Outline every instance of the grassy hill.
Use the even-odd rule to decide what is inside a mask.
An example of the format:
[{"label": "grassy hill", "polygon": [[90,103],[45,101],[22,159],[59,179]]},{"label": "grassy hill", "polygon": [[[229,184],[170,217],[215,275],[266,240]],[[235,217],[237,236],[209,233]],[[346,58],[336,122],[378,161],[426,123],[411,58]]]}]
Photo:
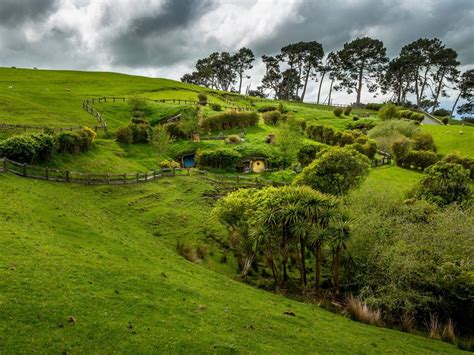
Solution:
[{"label": "grassy hill", "polygon": [[[455,346],[391,330],[364,325],[326,311],[315,305],[304,304],[249,287],[207,267],[186,261],[172,250],[176,239],[189,238],[191,234],[213,233],[216,227],[206,221],[209,208],[201,194],[211,186],[195,178],[176,178],[145,185],[122,187],[88,187],[49,183],[0,175],[1,194],[0,217],[2,225],[0,267],[0,353],[39,352],[43,353],[62,352],[139,352],[274,352],[278,353],[345,352],[372,353],[376,352],[413,353],[457,352]],[[74,322],[68,322],[68,317],[74,317]]]},{"label": "grassy hill", "polygon": [[[453,353],[458,351],[453,345],[397,331],[365,325],[327,311],[316,305],[302,303],[245,285],[235,275],[236,264],[230,257],[225,263],[218,240],[228,235],[222,226],[209,217],[216,186],[196,176],[169,178],[146,184],[130,186],[85,186],[37,181],[0,173],[0,337],[0,353],[51,352],[86,353],[113,352],[184,352],[327,353],[331,352],[384,353]],[[258,107],[277,104],[270,100],[254,101],[242,96],[214,91],[165,79],[156,79],[111,73],[14,69],[0,68],[0,123],[45,125],[55,127],[96,124],[96,120],[82,109],[82,99],[103,96],[138,96],[155,99],[172,98],[195,100],[199,92],[206,91],[209,101],[223,105]],[[46,166],[82,171],[113,172],[119,173],[145,171],[156,168],[159,158],[154,147],[146,144],[129,145],[119,144],[111,137],[100,134],[91,150],[80,155],[58,154]],[[397,195],[402,195],[421,178],[421,173],[393,166],[386,166],[372,170],[364,185],[383,187]],[[442,155],[456,150],[472,156],[474,127],[464,127],[462,136],[456,128],[448,137],[445,127],[423,126],[432,133]],[[338,130],[345,129],[352,117],[336,118],[330,109],[320,106],[285,102],[285,107],[298,118],[331,126]],[[95,106],[105,117],[112,131],[130,120],[130,111],[126,104],[107,102]],[[175,251],[178,242],[209,248],[205,260],[197,263],[188,262]],[[258,145],[266,135],[280,129],[260,123],[246,131],[246,145]],[[149,120],[157,120],[175,113],[180,105],[166,104],[150,104]],[[171,148],[177,151],[187,149],[195,143],[177,140]],[[203,141],[200,148],[225,146],[223,141]],[[375,119],[377,113],[359,109],[356,114],[365,113]],[[456,133],[461,139],[452,139]]]}]

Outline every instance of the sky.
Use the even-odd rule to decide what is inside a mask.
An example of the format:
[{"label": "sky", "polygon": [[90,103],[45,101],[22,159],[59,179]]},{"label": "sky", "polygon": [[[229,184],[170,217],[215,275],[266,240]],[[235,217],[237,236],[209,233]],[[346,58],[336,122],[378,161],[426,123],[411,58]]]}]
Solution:
[{"label": "sky", "polygon": [[[251,79],[243,84],[256,88],[264,72],[264,66],[260,59],[263,54],[271,55],[278,53],[281,47],[293,42],[314,40],[321,43],[326,53],[340,49],[344,43],[363,35],[383,40],[389,57],[396,57],[402,46],[421,37],[430,38],[439,37],[447,46],[457,50],[462,70],[474,68],[474,0],[204,0],[0,0],[0,66],[10,66],[46,69],[70,69],[100,71],[113,71],[155,77],[164,77],[178,80],[185,73],[192,71],[196,60],[216,51],[234,52],[244,46],[252,49],[257,59],[250,73]],[[340,92],[333,95],[333,102],[347,104],[355,101],[355,94],[350,95]],[[307,101],[315,101],[317,84],[312,82],[306,97]],[[375,99],[367,92],[363,92],[363,101],[377,102],[387,98],[380,95]],[[443,100],[442,106],[449,107],[453,97]],[[322,98],[326,98],[329,85],[323,85]]]}]

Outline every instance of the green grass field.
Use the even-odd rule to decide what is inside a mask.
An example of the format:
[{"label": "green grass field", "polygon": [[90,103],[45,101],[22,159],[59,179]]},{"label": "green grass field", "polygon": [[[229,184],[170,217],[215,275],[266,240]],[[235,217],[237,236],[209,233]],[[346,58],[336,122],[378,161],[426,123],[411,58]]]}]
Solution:
[{"label": "green grass field", "polygon": [[[299,302],[245,285],[237,278],[235,261],[231,258],[223,262],[219,240],[227,237],[227,231],[210,217],[216,187],[196,176],[168,178],[145,184],[124,186],[87,186],[30,180],[0,172],[0,353],[123,353],[204,352],[227,353],[454,353],[459,350],[455,346],[423,337],[358,323],[314,305]],[[81,108],[83,98],[105,96],[196,99],[198,91],[206,91],[210,102],[252,107],[252,101],[238,95],[218,92],[165,79],[156,79],[111,73],[27,70],[0,68],[0,123],[47,125],[57,127],[80,125],[93,126],[98,122]],[[148,171],[157,167],[161,157],[152,145],[123,145],[110,138],[100,134],[91,150],[80,155],[58,154],[44,166],[84,172],[130,173]],[[386,165],[372,170],[362,189],[375,185],[402,197],[421,177],[421,173]],[[442,155],[457,150],[472,157],[474,127],[463,127],[464,134],[447,127],[422,126],[432,133]],[[336,118],[333,113],[322,106],[284,102],[287,109],[296,117],[342,129],[351,121],[351,117]],[[106,119],[112,131],[130,121],[130,111],[126,104],[103,103],[94,105]],[[244,151],[263,146],[263,139],[269,132],[278,133],[280,128],[261,123],[246,130],[245,142],[240,145]],[[181,140],[173,143],[168,154],[176,158],[185,151],[225,146],[222,140],[195,142]],[[194,246],[205,245],[209,248],[207,258],[193,264],[177,254],[176,247],[178,241]],[[177,112],[179,105],[154,103],[149,106],[148,120],[158,121]],[[265,178],[289,182],[295,173],[284,171],[264,174]],[[277,104],[269,99],[255,102],[255,107]],[[206,107],[206,114],[216,114]],[[9,135],[1,132],[0,139]]]},{"label": "green grass field", "polygon": [[[125,187],[87,187],[43,182],[0,175],[1,194],[0,217],[2,225],[0,267],[0,351],[7,354],[28,352],[55,353],[140,352],[244,352],[309,353],[349,352],[366,353],[448,353],[457,351],[454,346],[422,337],[361,324],[331,313],[314,305],[304,304],[249,287],[213,270],[212,266],[190,263],[174,252],[175,239],[200,237],[204,234],[223,233],[219,228],[207,220],[209,208],[201,194],[211,187],[196,178],[176,178],[150,184]],[[295,316],[284,315],[286,311],[294,312]],[[68,317],[74,317],[75,322],[68,322]]]},{"label": "green grass field", "polygon": [[456,152],[462,155],[470,156],[474,156],[474,126],[462,126],[458,125],[452,126],[444,126],[424,125],[422,129],[432,134],[434,140],[438,148],[438,153],[445,155],[447,154]]}]

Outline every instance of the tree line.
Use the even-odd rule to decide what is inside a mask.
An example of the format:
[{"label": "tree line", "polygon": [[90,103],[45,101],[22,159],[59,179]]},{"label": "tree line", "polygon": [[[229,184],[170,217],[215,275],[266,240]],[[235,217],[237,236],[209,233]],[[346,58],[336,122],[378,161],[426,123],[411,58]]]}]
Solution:
[{"label": "tree line", "polygon": [[[430,39],[422,38],[404,46],[397,57],[389,59],[383,42],[377,39],[363,37],[344,44],[342,49],[325,54],[323,47],[318,41],[299,42],[286,45],[275,55],[263,55],[261,59],[265,65],[265,72],[260,85],[256,90],[246,89],[246,94],[261,97],[271,96],[276,99],[304,101],[307,94],[308,83],[312,81],[318,84],[316,103],[332,103],[331,96],[333,91],[345,91],[349,94],[356,93],[355,106],[361,105],[361,95],[364,87],[375,96],[379,93],[388,94],[394,103],[433,111],[437,108],[442,97],[448,97],[447,88],[458,92],[451,113],[452,116],[460,99],[466,100],[464,104],[459,106],[457,112],[462,115],[472,115],[474,102],[474,70],[468,70],[461,74],[459,68],[460,64],[455,50],[447,47],[437,38]],[[243,47],[234,54],[226,52],[215,52],[196,62],[196,71],[182,76],[181,81],[220,90],[242,93],[242,79],[249,79],[248,71],[253,68],[255,57],[251,49]],[[329,79],[329,94],[323,101],[321,97],[322,85]],[[408,100],[414,97],[414,104]]]}]

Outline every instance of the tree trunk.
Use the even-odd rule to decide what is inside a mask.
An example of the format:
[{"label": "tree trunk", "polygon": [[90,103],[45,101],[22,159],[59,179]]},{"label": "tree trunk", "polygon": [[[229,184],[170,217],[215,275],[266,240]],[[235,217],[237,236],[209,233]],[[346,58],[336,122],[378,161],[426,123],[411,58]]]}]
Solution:
[{"label": "tree trunk", "polygon": [[306,274],[305,259],[305,241],[303,237],[300,237],[300,250],[301,258],[300,256],[301,270],[301,280],[303,285],[306,286],[307,282]]},{"label": "tree trunk", "polygon": [[362,64],[361,67],[359,71],[358,84],[357,93],[356,106],[360,106],[361,96],[362,85],[363,73],[364,66]]},{"label": "tree trunk", "polygon": [[459,92],[459,93],[452,108],[451,113],[451,117],[453,117],[454,112],[457,105],[459,99],[461,95],[461,92]]},{"label": "tree trunk", "polygon": [[[421,104],[421,100],[423,99],[424,88],[425,89],[427,81],[427,76],[429,69],[429,67],[427,67],[424,74],[423,79],[422,85],[419,98]],[[417,105],[419,106],[419,104]],[[419,108],[421,107],[417,107]]]},{"label": "tree trunk", "polygon": [[320,284],[321,266],[321,244],[318,242],[316,245],[314,253],[315,253],[315,289],[319,289]]},{"label": "tree trunk", "polygon": [[239,94],[241,94],[241,89],[242,85],[243,77],[242,73],[239,73],[240,80],[239,81]]},{"label": "tree trunk", "polygon": [[301,102],[303,102],[305,95],[307,87],[307,85],[309,78],[310,70],[308,70],[306,74],[305,81],[302,94],[301,97]]},{"label": "tree trunk", "polygon": [[334,282],[335,286],[336,294],[339,294],[339,270],[340,264],[339,266],[340,260],[340,254],[341,248],[339,244],[336,248],[335,254],[334,265]]},{"label": "tree trunk", "polygon": [[437,106],[439,97],[440,94],[442,89],[444,76],[444,71],[443,71],[437,88],[434,102],[432,111],[430,112],[432,113],[434,112]]},{"label": "tree trunk", "polygon": [[320,100],[320,96],[322,85],[326,72],[324,71],[321,76],[320,81],[319,87],[318,90],[317,100],[317,104],[319,104]]},{"label": "tree trunk", "polygon": [[328,100],[328,105],[331,105],[331,98],[333,86],[334,80],[333,78],[331,81],[329,93]]}]

